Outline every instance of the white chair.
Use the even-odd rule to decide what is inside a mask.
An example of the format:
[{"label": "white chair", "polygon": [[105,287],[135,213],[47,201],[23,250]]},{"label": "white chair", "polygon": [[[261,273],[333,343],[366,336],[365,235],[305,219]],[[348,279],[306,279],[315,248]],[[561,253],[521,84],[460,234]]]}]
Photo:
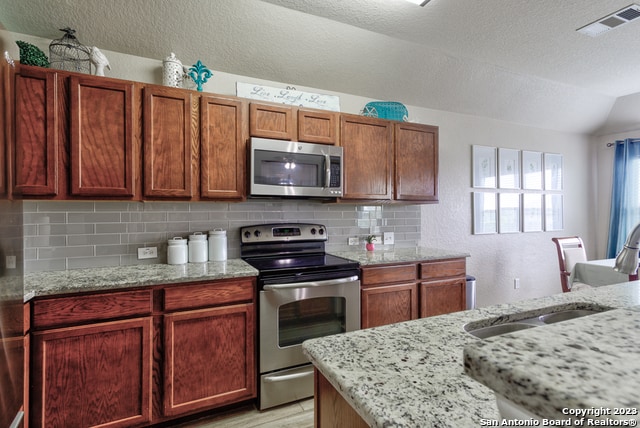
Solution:
[{"label": "white chair", "polygon": [[572,286],[569,282],[570,275],[576,263],[587,261],[586,251],[581,237],[576,236],[570,237],[555,237],[551,239],[556,244],[560,271],[561,284],[563,292],[568,292],[572,290],[577,290],[581,288],[591,288],[586,284],[582,284],[576,283]]}]

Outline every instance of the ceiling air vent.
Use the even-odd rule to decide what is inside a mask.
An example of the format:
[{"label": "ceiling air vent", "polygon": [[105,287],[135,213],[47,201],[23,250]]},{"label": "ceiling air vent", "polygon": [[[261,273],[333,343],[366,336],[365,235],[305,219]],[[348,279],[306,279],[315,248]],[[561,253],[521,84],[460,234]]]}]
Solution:
[{"label": "ceiling air vent", "polygon": [[617,28],[635,19],[640,17],[640,6],[633,4],[614,13],[604,17],[592,23],[578,29],[577,31],[588,36],[595,37],[615,28]]}]

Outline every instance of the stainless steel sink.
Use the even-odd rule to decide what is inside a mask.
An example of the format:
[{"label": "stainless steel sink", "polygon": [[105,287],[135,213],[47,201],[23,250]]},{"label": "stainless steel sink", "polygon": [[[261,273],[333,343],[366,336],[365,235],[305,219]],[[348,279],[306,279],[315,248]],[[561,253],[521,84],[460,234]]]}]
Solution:
[{"label": "stainless steel sink", "polygon": [[585,304],[579,305],[583,307],[567,309],[558,306],[554,307],[545,308],[527,313],[515,314],[507,317],[510,321],[506,321],[503,317],[483,320],[467,323],[463,327],[466,332],[474,336],[482,339],[545,325],[546,324],[552,324],[573,319],[591,315],[612,309],[604,306],[589,304]]},{"label": "stainless steel sink", "polygon": [[577,309],[573,310],[567,310],[543,315],[538,318],[545,324],[550,324],[568,320],[598,313],[603,311],[599,310],[585,309]]},{"label": "stainless steel sink", "polygon": [[528,323],[512,322],[508,323],[490,326],[472,330],[470,330],[467,332],[474,336],[482,339],[504,334],[513,332],[525,329],[532,328],[536,327],[536,325]]}]

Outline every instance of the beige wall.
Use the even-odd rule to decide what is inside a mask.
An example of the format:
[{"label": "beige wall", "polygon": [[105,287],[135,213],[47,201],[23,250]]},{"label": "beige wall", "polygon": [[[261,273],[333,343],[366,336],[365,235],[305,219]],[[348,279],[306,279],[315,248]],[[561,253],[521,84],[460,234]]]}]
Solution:
[{"label": "beige wall", "polygon": [[[422,246],[455,249],[469,252],[468,272],[477,277],[478,306],[558,293],[560,289],[557,261],[551,236],[582,235],[591,258],[596,257],[595,208],[597,201],[591,177],[594,172],[588,136],[545,130],[543,124],[537,128],[451,112],[408,107],[411,120],[440,126],[440,204],[421,206],[421,242]],[[564,212],[565,230],[560,232],[547,232],[483,235],[472,235],[471,204],[471,148],[472,144],[546,152],[559,153],[564,156]],[[106,72],[107,76],[160,84],[162,59],[146,59],[105,51],[113,68]],[[215,71],[215,64],[207,64],[215,73],[203,89],[207,92],[234,95],[236,81],[262,83],[282,87],[282,84],[244,76],[237,76]],[[350,94],[339,94],[342,112],[358,113],[370,99]],[[45,51],[49,41],[15,34],[15,37],[37,44]],[[334,93],[320,89],[297,86],[297,89],[326,93]],[[520,278],[521,287],[516,291],[513,286],[513,278]],[[487,105],[500,101],[487,99]]]}]

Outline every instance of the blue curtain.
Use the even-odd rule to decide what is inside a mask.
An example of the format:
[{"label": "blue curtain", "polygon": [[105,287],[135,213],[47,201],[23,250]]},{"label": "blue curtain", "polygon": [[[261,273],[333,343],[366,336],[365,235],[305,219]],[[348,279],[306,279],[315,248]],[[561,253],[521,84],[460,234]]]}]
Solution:
[{"label": "blue curtain", "polygon": [[627,139],[622,141],[616,141],[614,162],[609,234],[607,249],[607,258],[614,258],[622,248],[630,231],[640,222],[640,139]]}]

